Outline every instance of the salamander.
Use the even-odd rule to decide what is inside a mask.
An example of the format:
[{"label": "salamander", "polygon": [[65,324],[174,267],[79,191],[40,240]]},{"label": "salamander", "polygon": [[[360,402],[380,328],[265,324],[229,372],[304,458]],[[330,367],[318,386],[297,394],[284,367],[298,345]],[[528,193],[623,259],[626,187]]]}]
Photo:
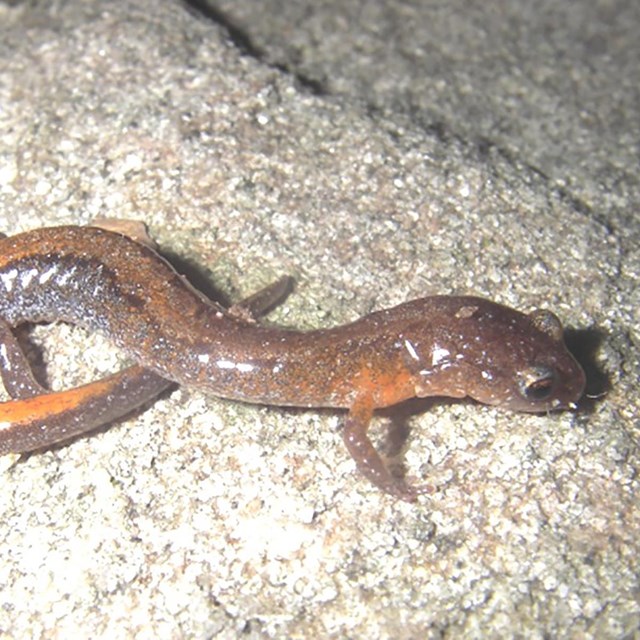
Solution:
[{"label": "salamander", "polygon": [[[8,327],[0,333],[0,367],[5,385],[13,400],[0,404],[0,453],[29,451],[47,446],[110,421],[160,393],[171,381],[234,400],[271,405],[347,409],[341,432],[347,448],[362,473],[381,490],[409,502],[430,487],[412,485],[392,474],[366,434],[374,411],[414,397],[441,396],[464,398],[514,411],[539,412],[573,408],[585,389],[585,373],[564,345],[562,324],[552,312],[540,309],[526,314],[480,297],[439,295],[413,300],[336,327],[305,331],[261,325],[251,315],[224,308],[198,291],[152,248],[120,233],[93,227],[63,226],[30,231],[0,240],[0,318],[11,328],[25,322],[64,321],[104,334],[137,363],[108,378],[66,391],[49,392],[33,380]],[[267,291],[267,302],[275,295]]]}]

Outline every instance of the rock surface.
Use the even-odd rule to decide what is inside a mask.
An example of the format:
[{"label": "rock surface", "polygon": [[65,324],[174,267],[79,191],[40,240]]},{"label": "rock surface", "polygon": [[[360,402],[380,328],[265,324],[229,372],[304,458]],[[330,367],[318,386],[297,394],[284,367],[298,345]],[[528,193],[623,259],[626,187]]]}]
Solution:
[{"label": "rock surface", "polygon": [[[7,233],[55,224],[82,224],[104,216],[144,220],[163,249],[233,302],[287,272],[297,277],[297,289],[269,320],[300,327],[328,326],[404,300],[434,293],[477,293],[522,309],[549,307],[577,332],[576,351],[589,366],[591,399],[577,412],[545,416],[511,415],[469,403],[441,401],[399,408],[380,417],[374,430],[384,448],[389,417],[410,427],[404,461],[409,474],[432,480],[439,489],[416,505],[395,503],[357,476],[339,437],[340,412],[284,410],[231,403],[181,388],[121,424],[52,450],[3,462],[0,549],[0,630],[8,637],[176,638],[351,637],[625,637],[638,630],[638,507],[640,202],[638,181],[640,12],[633,3],[565,4],[508,2],[468,10],[460,1],[427,9],[418,3],[292,3],[285,17],[273,1],[201,3],[70,2],[0,4],[0,229]],[[121,366],[126,357],[100,338],[63,325],[35,327],[29,334],[55,388],[67,387]]]}]

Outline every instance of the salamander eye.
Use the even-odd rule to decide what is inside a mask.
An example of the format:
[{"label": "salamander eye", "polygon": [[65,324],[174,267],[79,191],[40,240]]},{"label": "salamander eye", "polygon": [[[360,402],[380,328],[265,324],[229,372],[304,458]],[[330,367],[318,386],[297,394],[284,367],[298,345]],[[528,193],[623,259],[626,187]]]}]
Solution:
[{"label": "salamander eye", "polygon": [[534,401],[544,400],[549,398],[555,386],[556,378],[555,372],[552,368],[542,365],[536,365],[528,368],[521,372],[519,383],[520,392],[524,398]]},{"label": "salamander eye", "polygon": [[553,339],[559,341],[563,339],[563,328],[559,319],[551,312],[547,310],[535,310],[529,314],[529,317],[534,326],[539,330],[548,335]]}]

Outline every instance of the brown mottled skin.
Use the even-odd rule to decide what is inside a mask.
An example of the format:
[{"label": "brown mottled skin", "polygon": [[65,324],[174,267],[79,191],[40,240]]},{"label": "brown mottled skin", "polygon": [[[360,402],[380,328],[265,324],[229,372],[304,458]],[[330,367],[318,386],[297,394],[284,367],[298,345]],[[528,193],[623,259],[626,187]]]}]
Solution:
[{"label": "brown mottled skin", "polygon": [[157,394],[172,381],[193,386],[217,395],[248,402],[307,407],[348,408],[343,437],[360,470],[382,490],[409,501],[423,490],[392,476],[365,434],[374,410],[417,396],[471,397],[477,401],[518,411],[542,412],[571,407],[584,392],[584,373],[563,344],[561,323],[548,311],[536,311],[527,315],[478,297],[435,296],[412,301],[367,316],[345,326],[305,332],[261,326],[206,299],[152,249],[121,234],[99,228],[72,226],[40,229],[0,240],[0,316],[10,327],[25,322],[61,320],[104,333],[139,364],[117,375],[68,391],[51,393],[30,382],[28,367],[7,330],[0,332],[0,368],[9,393],[18,400],[0,404],[0,452],[38,449],[113,419]]}]

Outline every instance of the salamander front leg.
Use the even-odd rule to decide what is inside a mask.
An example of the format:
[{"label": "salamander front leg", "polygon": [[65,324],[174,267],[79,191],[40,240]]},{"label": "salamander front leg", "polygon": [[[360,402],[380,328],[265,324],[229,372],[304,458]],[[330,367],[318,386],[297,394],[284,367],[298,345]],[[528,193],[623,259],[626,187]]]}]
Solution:
[{"label": "salamander front leg", "polygon": [[366,396],[356,400],[350,409],[343,428],[343,437],[346,447],[356,463],[358,470],[375,485],[385,492],[404,501],[414,502],[418,495],[433,490],[428,486],[413,486],[408,484],[400,478],[394,477],[368,437],[367,432],[373,413],[373,403],[370,397]]}]

